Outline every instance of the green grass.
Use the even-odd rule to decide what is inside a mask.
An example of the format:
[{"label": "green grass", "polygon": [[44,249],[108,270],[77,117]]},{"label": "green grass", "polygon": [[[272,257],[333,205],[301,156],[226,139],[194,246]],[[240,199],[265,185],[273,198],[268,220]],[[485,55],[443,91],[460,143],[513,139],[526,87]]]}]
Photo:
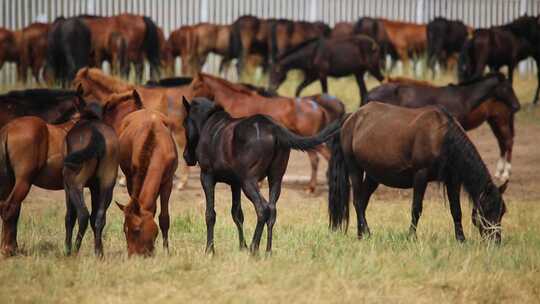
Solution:
[{"label": "green grass", "polygon": [[[185,302],[266,303],[364,303],[440,303],[473,302],[478,303],[523,302],[536,303],[540,302],[540,214],[536,179],[523,173],[540,168],[535,144],[521,136],[518,141],[515,171],[507,200],[508,212],[503,221],[503,244],[498,247],[482,241],[470,221],[470,205],[463,198],[463,220],[467,242],[461,245],[455,241],[451,215],[436,185],[429,188],[416,240],[410,240],[407,235],[410,218],[410,191],[383,189],[376,192],[368,208],[367,217],[373,236],[366,240],[356,240],[356,220],[352,217],[348,234],[330,232],[328,228],[326,191],[322,189],[318,196],[306,196],[298,187],[289,184],[284,187],[278,206],[278,216],[274,236],[274,255],[253,257],[246,252],[239,251],[236,230],[230,215],[230,194],[227,187],[218,186],[216,193],[217,223],[215,229],[216,254],[212,258],[204,254],[206,231],[204,220],[204,199],[196,177],[190,180],[190,190],[173,192],[171,203],[170,253],[164,252],[158,239],[156,255],[150,259],[127,258],[120,211],[113,205],[109,208],[105,237],[105,257],[102,261],[93,257],[93,236],[89,228],[79,256],[66,258],[63,252],[64,230],[64,197],[62,191],[50,192],[34,188],[23,205],[18,237],[21,253],[16,257],[0,260],[0,303],[181,303]],[[349,110],[354,110],[358,101],[356,84],[350,79],[330,80],[330,91],[345,101]],[[518,113],[519,135],[538,130],[539,110],[531,110]],[[491,134],[483,129],[472,138],[482,140],[481,153],[489,159],[489,168],[493,167],[497,154]],[[293,154],[289,174],[306,176],[309,172],[305,155]],[[521,79],[516,83],[520,100],[530,102],[535,80]],[[246,217],[245,230],[249,241],[254,227],[254,212],[251,204],[244,196],[243,207]],[[280,91],[290,96],[297,82],[297,76],[293,75]],[[115,189],[115,200],[125,203],[127,199],[124,187]],[[308,88],[305,94],[317,93],[317,84]],[[522,147],[529,147],[530,153],[521,156]],[[446,76],[437,83],[452,81],[451,77]],[[371,80],[367,83],[372,88],[376,83]],[[266,243],[263,233],[262,249]]]}]

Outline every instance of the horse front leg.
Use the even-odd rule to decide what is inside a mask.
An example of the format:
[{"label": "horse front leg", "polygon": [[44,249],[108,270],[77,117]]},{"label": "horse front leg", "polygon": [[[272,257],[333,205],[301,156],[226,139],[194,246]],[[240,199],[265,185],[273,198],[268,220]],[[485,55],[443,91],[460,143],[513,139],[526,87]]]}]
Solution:
[{"label": "horse front leg", "polygon": [[316,152],[314,151],[307,151],[308,156],[310,160],[311,168],[311,176],[310,181],[306,190],[307,193],[314,193],[317,185],[317,174],[318,170],[319,158]]},{"label": "horse front leg", "polygon": [[453,179],[449,179],[446,183],[447,194],[450,206],[451,214],[454,222],[455,232],[456,239],[460,242],[464,242],[465,238],[462,225],[462,214],[460,200],[460,191],[461,187],[459,183],[458,183]]},{"label": "horse front leg", "polygon": [[359,106],[361,106],[365,104],[367,100],[367,94],[368,94],[366,86],[364,80],[364,72],[359,73],[355,74],[355,78],[360,92],[360,101]]},{"label": "horse front leg", "polygon": [[244,182],[242,186],[244,193],[253,204],[255,208],[257,217],[257,221],[252,241],[250,248],[251,253],[254,254],[258,252],[261,238],[263,230],[265,223],[267,223],[269,215],[269,211],[268,204],[261,194],[257,182],[253,180],[249,180]]},{"label": "horse front leg", "polygon": [[502,181],[508,180],[511,172],[511,160],[513,144],[513,133],[512,131],[513,127],[511,124],[513,123],[513,119],[503,119],[503,117],[497,117],[488,119],[488,123],[497,140],[498,145],[500,150],[500,159],[498,160],[496,170],[494,176]]},{"label": "horse front leg", "polygon": [[540,58],[536,59],[535,59],[537,70],[537,84],[535,93],[533,101],[532,100],[533,105],[537,105],[540,91]]},{"label": "horse front leg", "polygon": [[216,220],[216,215],[214,207],[214,195],[215,181],[213,176],[205,172],[201,172],[200,178],[206,200],[206,206],[205,217],[207,229],[207,242],[205,252],[208,254],[215,254],[214,243],[214,227]]},{"label": "horse front leg", "polygon": [[310,73],[306,73],[305,76],[304,80],[298,86],[295,93],[295,97],[299,97],[304,88],[305,88],[316,80],[316,77],[314,76]]},{"label": "horse front leg", "polygon": [[232,199],[231,215],[234,222],[237,227],[238,234],[239,240],[239,246],[240,250],[246,249],[247,245],[245,240],[243,226],[244,221],[244,217],[241,205],[241,187],[235,184],[231,185]]},{"label": "horse front leg", "polygon": [[170,224],[169,205],[170,194],[171,194],[173,183],[171,178],[161,187],[160,192],[160,199],[161,207],[160,205],[159,226],[162,233],[163,243],[164,250],[169,251],[168,238],[168,232]]},{"label": "horse front leg", "polygon": [[428,174],[427,170],[421,170],[416,173],[414,177],[413,188],[413,198],[412,209],[411,213],[412,217],[411,223],[409,231],[409,235],[414,238],[416,238],[416,233],[418,222],[423,208],[423,202],[424,196],[428,181]]}]

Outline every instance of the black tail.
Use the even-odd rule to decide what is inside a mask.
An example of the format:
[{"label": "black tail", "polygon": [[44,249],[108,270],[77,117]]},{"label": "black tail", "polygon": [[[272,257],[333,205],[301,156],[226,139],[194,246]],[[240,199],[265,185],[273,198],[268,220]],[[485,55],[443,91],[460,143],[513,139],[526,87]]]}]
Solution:
[{"label": "black tail", "polygon": [[233,23],[231,27],[232,27],[231,33],[229,39],[229,57],[234,58],[240,58],[242,50],[241,34],[240,25],[236,22],[234,23]]},{"label": "black tail", "polygon": [[463,82],[469,80],[471,73],[472,65],[471,58],[471,54],[473,47],[473,39],[469,39],[464,44],[458,58],[458,69],[457,67],[458,74],[458,78],[459,82]]},{"label": "black tail", "polygon": [[159,72],[160,66],[160,49],[158,31],[157,27],[153,21],[148,17],[143,17],[146,28],[145,36],[143,42],[143,47],[146,53],[149,62],[152,69]]},{"label": "black tail", "polygon": [[280,24],[279,20],[271,23],[270,34],[270,40],[271,44],[270,53],[270,64],[274,64],[276,62],[278,50],[277,43],[277,32],[278,24]]},{"label": "black tail", "polygon": [[103,157],[106,147],[105,139],[102,134],[95,129],[92,129],[92,134],[89,142],[87,146],[81,150],[75,151],[67,155],[64,160],[64,166],[69,168],[73,170],[78,170],[82,167],[82,163],[87,160],[94,158],[99,158]]},{"label": "black tail", "polygon": [[331,151],[331,157],[328,166],[328,174],[329,192],[328,196],[329,202],[328,208],[329,212],[329,225],[332,230],[342,229],[347,230],[349,218],[350,183],[348,170],[345,161],[345,157],[343,152],[340,138],[341,132],[336,132],[328,143]]},{"label": "black tail", "polygon": [[339,130],[341,126],[341,120],[337,120],[327,126],[317,134],[313,136],[307,137],[303,137],[293,133],[284,127],[272,121],[275,127],[274,130],[274,135],[276,136],[278,144],[283,147],[292,149],[305,151],[310,150],[324,143],[335,133]]}]

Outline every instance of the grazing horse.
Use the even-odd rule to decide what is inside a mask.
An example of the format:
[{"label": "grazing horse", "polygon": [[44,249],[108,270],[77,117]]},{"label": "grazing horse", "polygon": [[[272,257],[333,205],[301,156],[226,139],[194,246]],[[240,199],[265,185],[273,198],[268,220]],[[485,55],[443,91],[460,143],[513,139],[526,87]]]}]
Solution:
[{"label": "grazing horse", "polygon": [[269,36],[272,20],[266,20],[250,15],[245,15],[239,17],[231,26],[231,30],[229,46],[229,57],[238,59],[237,66],[237,72],[240,79],[247,62],[248,56],[252,54],[257,54],[263,57],[263,70],[267,71],[268,45]]},{"label": "grazing horse", "polygon": [[368,95],[368,101],[375,101],[412,108],[417,108],[432,105],[442,106],[453,115],[466,131],[476,128],[487,120],[498,142],[500,150],[500,159],[497,164],[495,177],[500,178],[504,181],[510,177],[514,130],[514,115],[520,108],[520,104],[509,81],[501,73],[493,73],[467,83],[438,87],[425,83],[413,83],[401,80],[397,82],[385,84],[373,89]]},{"label": "grazing horse", "polygon": [[61,17],[55,20],[50,29],[47,40],[46,75],[47,81],[55,80],[60,82],[62,86],[66,87],[70,81],[74,79],[78,70],[89,65],[91,49],[91,32],[81,19],[74,17],[68,19]]},{"label": "grazing horse", "polygon": [[[303,150],[312,149],[320,145],[338,129],[339,123],[335,122],[313,137],[304,138],[294,134],[263,115],[257,115],[247,118],[236,119],[206,98],[195,98],[190,105],[184,98],[184,105],[188,112],[188,116],[184,122],[188,138],[188,146],[184,153],[184,158],[191,167],[198,163],[201,169],[201,183],[206,196],[207,253],[214,253],[214,226],[216,218],[214,207],[214,189],[217,182],[222,182],[230,185],[233,199],[231,213],[238,230],[240,248],[247,248],[243,232],[243,213],[241,207],[241,189],[254,205],[257,216],[257,222],[250,249],[253,253],[258,251],[262,233],[266,223],[268,236],[266,251],[271,253],[273,227],[276,220],[276,204],[280,195],[282,179],[286,169],[291,149]],[[268,177],[270,192],[268,201],[261,195],[258,182]]]},{"label": "grazing horse", "polygon": [[127,205],[117,204],[124,214],[124,230],[126,238],[128,255],[130,256],[134,254],[148,256],[154,253],[154,245],[158,232],[158,228],[154,220],[157,207],[156,202],[159,195],[161,205],[159,219],[159,227],[162,233],[163,241],[163,247],[168,250],[168,232],[170,219],[168,211],[169,200],[172,188],[173,177],[177,166],[177,153],[174,141],[167,125],[169,118],[159,112],[143,108],[143,104],[136,90],[135,91],[111,95],[104,105],[103,116],[104,122],[113,127],[118,136],[119,144],[119,164],[126,177],[130,200]]},{"label": "grazing horse", "polygon": [[[293,99],[280,96],[275,97],[267,92],[263,96],[253,89],[244,85],[231,83],[226,80],[206,74],[200,73],[193,80],[189,88],[193,97],[206,97],[212,100],[222,107],[234,118],[243,118],[259,114],[270,116],[277,122],[293,132],[302,136],[313,136],[331,122],[342,117],[345,112],[344,104],[335,97],[323,94]],[[315,191],[317,181],[318,157],[316,151],[307,151],[312,169],[310,182],[306,190],[311,193]],[[323,145],[314,149],[328,160],[330,151]]]},{"label": "grazing horse", "polygon": [[[540,49],[537,47],[540,43],[540,28],[538,18],[525,15],[507,24],[487,29],[477,29],[474,33],[473,37],[466,42],[460,54],[458,64],[458,76],[460,81],[464,81],[475,78],[483,74],[485,67],[489,67],[493,71],[497,71],[504,66],[508,66],[508,78],[513,82],[513,71],[519,62],[531,56],[535,59],[537,67],[540,67]],[[540,83],[538,83],[533,102],[536,103],[540,89]],[[540,72],[537,73],[538,78],[540,81]]]},{"label": "grazing horse", "polygon": [[304,80],[298,86],[296,90],[295,96],[299,96],[304,88],[313,82],[319,80],[321,84],[323,93],[328,93],[327,82],[327,76],[340,77],[347,76],[353,74],[359,87],[361,102],[365,100],[367,92],[364,80],[364,76],[366,71],[380,81],[384,79],[380,67],[380,49],[374,40],[366,36],[360,35],[334,39],[320,39],[316,38],[303,43],[283,54],[271,68],[269,90],[276,90],[285,79],[288,71],[294,69],[299,69],[303,71],[304,75]]},{"label": "grazing horse", "polygon": [[180,56],[182,60],[182,75],[194,75],[201,71],[209,53],[214,53],[222,56],[219,70],[220,74],[224,71],[232,59],[229,55],[229,46],[231,29],[231,25],[219,25],[207,23],[201,23],[189,26],[184,26],[172,32],[168,40],[172,47],[174,56]]},{"label": "grazing horse", "polygon": [[465,241],[461,220],[460,191],[462,184],[473,201],[473,222],[478,228],[482,236],[492,238],[499,244],[501,237],[501,221],[506,209],[502,196],[507,184],[497,188],[493,182],[488,171],[477,150],[457,121],[444,109],[431,106],[415,109],[410,109],[376,102],[372,102],[362,107],[344,121],[340,133],[335,135],[330,144],[332,153],[329,169],[329,203],[330,225],[333,229],[348,226],[350,190],[351,183],[353,188],[353,199],[358,221],[358,239],[371,233],[364,215],[370,198],[380,183],[395,188],[413,188],[412,217],[409,233],[414,237],[422,209],[423,199],[427,184],[431,181],[437,181],[445,184],[455,228],[455,234],[458,241]]},{"label": "grazing horse", "polygon": [[[182,96],[192,99],[192,93],[187,85],[169,87],[155,86],[134,86],[114,77],[104,74],[100,69],[91,68],[89,69],[83,69],[79,71],[74,81],[75,85],[82,85],[83,91],[83,96],[88,99],[106,100],[112,93],[119,93],[132,92],[135,88],[139,94],[145,108],[161,112],[169,118],[168,126],[172,132],[179,151],[183,151],[185,147],[185,132],[182,122],[185,117],[186,113],[184,108],[180,101]],[[178,190],[182,188],[187,184],[189,171],[183,160],[180,164],[180,180],[177,186]]]},{"label": "grazing horse", "polygon": [[354,24],[350,22],[337,22],[332,29],[332,30],[329,37],[332,38],[337,38],[350,36],[354,34]]},{"label": "grazing horse", "polygon": [[443,69],[447,69],[449,57],[459,54],[469,35],[469,28],[461,21],[451,20],[441,17],[436,17],[427,24],[427,65],[433,72],[433,77],[435,74],[435,64],[439,63]]},{"label": "grazing horse", "polygon": [[32,23],[20,31],[22,36],[19,45],[20,58],[18,68],[18,79],[24,82],[28,80],[27,71],[29,67],[36,82],[40,82],[40,73],[45,64],[47,48],[47,37],[51,25],[44,23]]},{"label": "grazing horse", "polygon": [[[117,137],[113,129],[101,121],[102,108],[95,109],[90,107],[96,103],[88,105],[80,98],[77,103],[80,114],[80,119],[67,133],[65,137],[64,159],[62,172],[64,188],[66,193],[66,214],[65,218],[66,234],[65,246],[67,255],[71,254],[72,248],[72,237],[75,220],[79,222],[79,227],[74,250],[78,252],[87,227],[89,218],[95,238],[95,255],[103,256],[102,234],[106,221],[106,212],[111,202],[118,169],[119,146]],[[92,208],[90,215],[84,201],[83,190],[84,186],[90,188]]]},{"label": "grazing horse", "polygon": [[270,32],[268,44],[270,65],[274,64],[278,57],[306,41],[316,38],[321,38],[329,36],[331,30],[329,26],[322,22],[295,21],[284,19],[279,19],[272,22],[270,26]]}]

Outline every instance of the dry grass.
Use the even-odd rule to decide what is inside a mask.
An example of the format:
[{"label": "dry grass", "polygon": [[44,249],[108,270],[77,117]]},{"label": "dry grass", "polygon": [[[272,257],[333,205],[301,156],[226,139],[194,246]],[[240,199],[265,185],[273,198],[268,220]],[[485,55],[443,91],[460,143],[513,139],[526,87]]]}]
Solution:
[{"label": "dry grass", "polygon": [[[216,256],[208,258],[203,251],[205,242],[204,201],[196,176],[191,177],[189,190],[173,193],[171,200],[172,223],[170,232],[171,250],[167,255],[159,246],[155,257],[147,259],[127,259],[120,212],[114,205],[109,209],[105,237],[105,259],[94,259],[91,231],[85,238],[82,251],[78,257],[65,257],[63,253],[64,223],[64,197],[62,191],[52,192],[34,188],[24,204],[19,227],[19,243],[23,253],[15,258],[0,260],[0,303],[54,303],[233,302],[292,302],[296,303],[353,302],[443,303],[452,302],[538,302],[540,298],[540,223],[538,176],[540,152],[536,143],[540,129],[540,110],[521,111],[518,117],[513,180],[507,198],[509,212],[504,219],[503,245],[494,248],[481,241],[470,221],[470,208],[464,199],[464,225],[468,242],[459,245],[454,238],[451,217],[440,190],[434,185],[428,192],[417,240],[409,240],[406,235],[410,217],[410,192],[381,188],[374,196],[367,213],[373,234],[371,239],[359,241],[355,239],[356,220],[352,220],[348,235],[328,232],[326,192],[323,187],[316,196],[306,196],[299,185],[286,183],[278,207],[278,217],[274,237],[274,255],[255,257],[238,250],[236,230],[230,215],[230,194],[227,187],[219,186],[217,192]],[[497,158],[496,143],[486,126],[470,134],[489,166],[493,167]],[[347,102],[349,110],[353,110],[359,100],[356,85],[351,79],[330,81],[330,93],[335,94]],[[295,152],[290,162],[289,175],[308,175],[307,156]],[[515,84],[522,100],[530,100],[536,81],[520,80]],[[253,232],[254,212],[250,202],[243,197],[247,236]],[[125,189],[117,187],[114,198],[124,203],[127,199]],[[293,79],[281,91],[290,95]],[[319,85],[313,85],[305,94],[317,92]]]}]

